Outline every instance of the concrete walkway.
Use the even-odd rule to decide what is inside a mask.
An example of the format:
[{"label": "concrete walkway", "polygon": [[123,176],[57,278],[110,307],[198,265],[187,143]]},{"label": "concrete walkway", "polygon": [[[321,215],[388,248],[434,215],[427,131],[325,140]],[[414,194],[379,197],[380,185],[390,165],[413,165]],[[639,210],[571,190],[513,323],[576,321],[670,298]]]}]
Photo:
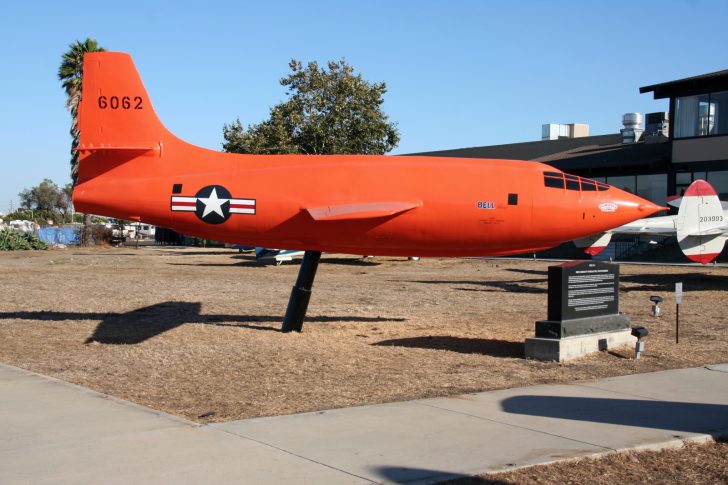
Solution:
[{"label": "concrete walkway", "polygon": [[572,385],[545,385],[466,395],[206,425],[200,425],[57,380],[0,364],[0,483],[308,483],[323,484],[389,482],[400,483],[427,482],[630,448],[671,446],[685,439],[699,439],[728,432],[728,364],[604,379]]}]

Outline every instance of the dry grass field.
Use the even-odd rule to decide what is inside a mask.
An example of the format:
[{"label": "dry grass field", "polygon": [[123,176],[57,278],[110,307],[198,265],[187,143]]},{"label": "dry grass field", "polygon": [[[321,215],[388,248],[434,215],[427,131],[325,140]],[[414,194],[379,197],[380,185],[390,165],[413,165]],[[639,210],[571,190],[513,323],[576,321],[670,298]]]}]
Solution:
[{"label": "dry grass field", "polygon": [[682,448],[657,451],[634,451],[618,453],[611,453],[599,458],[588,458],[526,468],[505,473],[493,474],[444,482],[442,485],[551,485],[578,484],[602,485],[625,484],[643,484],[647,485],[662,484],[720,485],[728,483],[728,443],[724,442],[694,443],[687,444]]},{"label": "dry grass field", "polygon": [[[524,338],[533,334],[535,320],[546,318],[546,272],[550,262],[495,259],[424,259],[414,263],[403,258],[360,259],[324,254],[302,334],[278,332],[298,265],[260,266],[250,256],[223,249],[153,247],[66,250],[0,253],[0,361],[201,422],[218,421],[446,395],[551,382],[565,382],[728,361],[728,315],[725,296],[728,285],[728,268],[688,266],[677,267],[621,265],[621,310],[631,317],[633,325],[646,325],[650,330],[643,359],[634,361],[632,349],[625,348],[563,364],[524,360]],[[685,298],[680,310],[681,333],[679,346],[674,343],[674,302],[672,294],[675,280],[684,282]],[[666,297],[661,318],[650,317],[650,294]]]}]

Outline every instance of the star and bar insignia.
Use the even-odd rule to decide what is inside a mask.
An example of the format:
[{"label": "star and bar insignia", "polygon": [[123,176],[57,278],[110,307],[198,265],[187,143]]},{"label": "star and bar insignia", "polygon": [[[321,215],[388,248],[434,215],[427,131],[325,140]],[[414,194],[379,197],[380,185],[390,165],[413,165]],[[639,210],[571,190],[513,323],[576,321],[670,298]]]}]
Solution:
[{"label": "star and bar insignia", "polygon": [[251,199],[233,198],[229,191],[225,187],[218,185],[210,185],[202,188],[193,196],[171,195],[171,211],[194,212],[199,219],[204,222],[210,224],[221,224],[228,220],[232,214],[243,214],[254,215],[256,212],[256,199]]}]

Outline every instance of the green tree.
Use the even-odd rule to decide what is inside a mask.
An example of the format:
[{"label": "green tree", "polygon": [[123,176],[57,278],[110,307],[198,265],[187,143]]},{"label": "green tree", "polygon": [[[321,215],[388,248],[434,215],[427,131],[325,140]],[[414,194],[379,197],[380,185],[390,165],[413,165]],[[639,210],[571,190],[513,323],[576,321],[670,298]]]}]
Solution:
[{"label": "green tree", "polygon": [[44,179],[39,185],[25,189],[19,193],[20,203],[21,208],[32,211],[36,211],[41,219],[52,219],[56,221],[60,221],[65,220],[71,206],[69,198],[65,188],[61,188],[50,179]]},{"label": "green tree", "polygon": [[65,192],[59,186],[49,179],[44,179],[39,185],[22,191],[19,195],[22,208],[36,210],[59,211],[65,211],[68,207],[68,202]]},{"label": "green tree", "polygon": [[[62,56],[62,60],[58,72],[58,77],[67,95],[66,105],[71,114],[71,124],[70,133],[72,137],[71,156],[71,174],[72,186],[75,186],[78,175],[78,153],[76,149],[79,145],[80,133],[78,127],[78,105],[82,95],[83,62],[84,54],[88,52],[96,52],[105,51],[95,39],[87,38],[84,42],[77,41],[69,45],[68,49]],[[84,228],[81,234],[81,244],[89,245],[94,243],[91,228],[91,216],[84,213]]]},{"label": "green tree", "polygon": [[300,61],[292,60],[289,65],[292,72],[279,82],[287,88],[288,99],[270,109],[270,118],[258,124],[250,125],[246,129],[239,120],[223,127],[223,150],[236,153],[303,154],[383,154],[393,149],[399,141],[399,134],[395,123],[389,122],[381,107],[386,89],[385,83],[371,83],[367,81],[343,60],[328,62],[327,68],[322,68],[315,62],[310,62],[304,67]]}]

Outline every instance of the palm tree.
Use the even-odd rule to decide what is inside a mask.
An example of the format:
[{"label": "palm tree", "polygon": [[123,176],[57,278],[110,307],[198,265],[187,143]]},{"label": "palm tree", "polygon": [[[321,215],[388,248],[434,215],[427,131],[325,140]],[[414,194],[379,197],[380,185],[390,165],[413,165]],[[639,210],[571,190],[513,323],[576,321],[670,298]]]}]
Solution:
[{"label": "palm tree", "polygon": [[[78,174],[78,153],[75,149],[79,146],[80,133],[78,127],[78,104],[81,99],[83,72],[83,62],[84,54],[88,52],[99,52],[104,50],[95,39],[87,38],[84,42],[77,41],[69,45],[69,49],[62,55],[62,61],[58,71],[58,76],[67,95],[66,105],[71,114],[71,124],[70,133],[72,137],[71,158],[71,173],[72,185],[75,186]],[[90,225],[90,215],[84,213],[84,227],[81,237],[81,244],[93,244]]]},{"label": "palm tree", "polygon": [[77,179],[78,169],[78,153],[75,149],[79,143],[78,116],[78,104],[81,98],[83,71],[83,62],[84,54],[88,52],[97,52],[106,50],[99,46],[95,39],[87,38],[84,42],[78,41],[69,45],[69,49],[62,56],[62,61],[58,71],[58,77],[62,84],[67,96],[66,106],[71,113],[71,126],[70,133],[73,139],[72,143],[71,158],[71,173],[72,183],[75,185]]}]

